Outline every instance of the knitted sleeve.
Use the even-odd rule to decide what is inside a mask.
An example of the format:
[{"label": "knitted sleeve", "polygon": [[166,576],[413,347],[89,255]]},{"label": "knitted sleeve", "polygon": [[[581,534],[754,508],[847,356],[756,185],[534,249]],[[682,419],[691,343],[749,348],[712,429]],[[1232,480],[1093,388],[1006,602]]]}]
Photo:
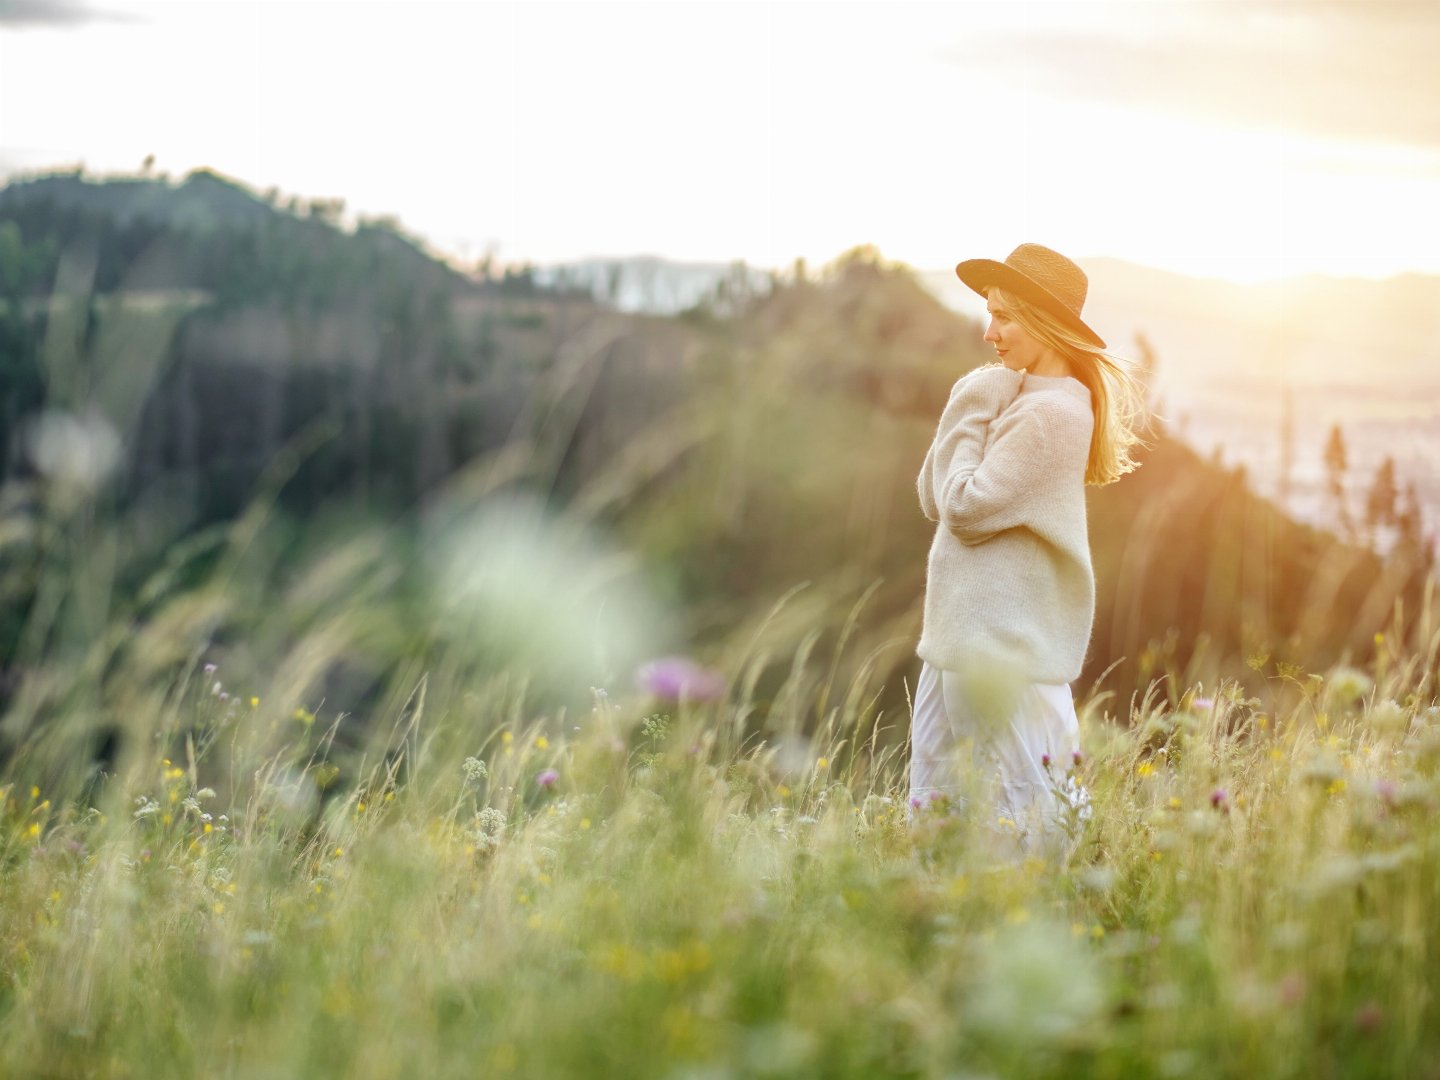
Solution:
[{"label": "knitted sleeve", "polygon": [[991,443],[977,466],[953,468],[946,478],[940,503],[945,524],[958,539],[969,545],[978,544],[1003,531],[1018,527],[1040,528],[1047,510],[1054,507],[1053,483],[1066,475],[1073,424],[1067,422],[1066,413],[1042,402],[1018,409],[998,420]]},{"label": "knitted sleeve", "polygon": [[973,470],[981,458],[989,425],[1015,397],[1025,376],[998,363],[971,370],[954,385],[933,441],[917,479],[917,490],[922,511],[930,521],[940,522],[940,507],[944,505],[947,478],[957,470]]}]

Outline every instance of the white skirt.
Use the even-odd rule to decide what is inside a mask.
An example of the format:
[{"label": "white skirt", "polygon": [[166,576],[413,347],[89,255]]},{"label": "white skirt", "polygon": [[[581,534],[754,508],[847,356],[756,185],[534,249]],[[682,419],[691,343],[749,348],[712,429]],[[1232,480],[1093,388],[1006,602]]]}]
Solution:
[{"label": "white skirt", "polygon": [[985,715],[994,711],[976,703],[976,694],[958,674],[922,663],[912,714],[910,770],[910,813],[912,821],[942,805],[966,808],[973,794],[980,800],[983,825],[1015,840],[1019,852],[1055,854],[1089,814],[1089,794],[1078,781],[1079,724],[1068,684],[1029,683],[1013,688],[1002,709],[1008,716]]}]

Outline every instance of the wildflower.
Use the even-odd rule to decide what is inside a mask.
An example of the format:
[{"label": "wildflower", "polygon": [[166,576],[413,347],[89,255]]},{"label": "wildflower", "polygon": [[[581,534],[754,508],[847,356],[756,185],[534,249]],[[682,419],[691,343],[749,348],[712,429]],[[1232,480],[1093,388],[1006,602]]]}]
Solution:
[{"label": "wildflower", "polygon": [[1281,1002],[1288,1006],[1296,1005],[1304,998],[1306,990],[1306,983],[1304,978],[1299,972],[1290,972],[1279,982],[1278,991]]},{"label": "wildflower", "polygon": [[1387,778],[1378,778],[1375,784],[1375,793],[1386,805],[1394,805],[1398,791],[1397,785],[1391,780]]},{"label": "wildflower", "polygon": [[1333,704],[1342,707],[1354,704],[1371,693],[1374,688],[1373,680],[1364,672],[1350,667],[1339,667],[1331,672],[1328,681],[1327,696]]},{"label": "wildflower", "polygon": [[250,706],[253,709],[258,708],[260,703],[260,699],[256,696],[252,696],[249,700]]},{"label": "wildflower", "polygon": [[488,776],[488,768],[483,760],[472,756],[466,758],[462,765],[462,770],[467,781],[477,783]]},{"label": "wildflower", "polygon": [[1410,724],[1410,716],[1403,707],[1393,700],[1385,699],[1376,704],[1370,711],[1369,722],[1372,729],[1381,733],[1402,733],[1407,730]]},{"label": "wildflower", "polygon": [[538,773],[534,780],[541,788],[549,788],[558,780],[559,774],[555,769],[551,768]]},{"label": "wildflower", "polygon": [[1197,697],[1192,700],[1192,710],[1199,713],[1206,713],[1211,711],[1214,706],[1214,699],[1206,697]]},{"label": "wildflower", "polygon": [[1229,801],[1227,793],[1224,788],[1217,788],[1210,794],[1210,802],[1212,807],[1218,810],[1225,812],[1229,812]]},{"label": "wildflower", "polygon": [[1356,1028],[1366,1034],[1372,1034],[1380,1028],[1384,1019],[1384,1014],[1379,1004],[1372,1000],[1361,1005],[1354,1014],[1353,1021]]},{"label": "wildflower", "polygon": [[549,745],[550,745],[548,739],[543,735],[538,737],[535,744],[538,749],[543,750],[548,749]]},{"label": "wildflower", "polygon": [[920,809],[923,805],[923,800],[918,796],[912,796],[909,801],[910,806],[914,809]]},{"label": "wildflower", "polygon": [[1072,751],[1072,765],[1078,768],[1082,763],[1082,753],[1078,750]]},{"label": "wildflower", "polygon": [[217,665],[212,662],[207,662],[203,668],[204,674],[209,675],[213,675],[217,669]]},{"label": "wildflower", "polygon": [[665,657],[642,665],[636,672],[635,681],[639,689],[659,698],[676,701],[686,698],[692,700],[717,700],[724,696],[726,688],[725,678],[719,673],[702,667],[683,657]]},{"label": "wildflower", "polygon": [[1147,777],[1153,774],[1154,770],[1153,764],[1147,760],[1138,764],[1136,771],[1140,777]]},{"label": "wildflower", "polygon": [[816,769],[822,771],[828,769],[829,764],[828,759],[821,757],[816,761]]}]

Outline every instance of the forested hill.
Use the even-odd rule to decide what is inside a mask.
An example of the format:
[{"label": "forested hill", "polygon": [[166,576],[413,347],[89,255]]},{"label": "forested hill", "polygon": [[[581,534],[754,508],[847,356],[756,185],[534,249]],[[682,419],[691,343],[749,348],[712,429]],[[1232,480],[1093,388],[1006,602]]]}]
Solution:
[{"label": "forested hill", "polygon": [[[146,559],[159,561],[178,540],[241,514],[287,447],[298,455],[280,490],[280,506],[301,531],[313,515],[342,506],[393,524],[483,461],[508,461],[505,482],[599,521],[628,543],[684,617],[694,647],[723,662],[779,598],[805,585],[771,631],[839,646],[847,613],[864,600],[836,670],[842,678],[869,663],[883,678],[887,700],[904,699],[897,675],[911,675],[930,528],[915,503],[914,478],[953,379],[989,357],[977,326],[937,303],[907,269],[859,247],[813,276],[758,288],[746,274],[676,317],[624,315],[585,294],[538,287],[528,270],[462,272],[435,259],[390,220],[340,228],[338,202],[300,207],[200,171],[181,182],[44,177],[0,189],[0,468],[10,487],[46,471],[33,434],[46,418],[67,417],[92,445],[116,447],[101,493],[115,513],[162,515]],[[1284,664],[1318,665],[1367,652],[1402,596],[1406,621],[1415,619],[1424,567],[1402,551],[1389,563],[1287,519],[1247,490],[1242,475],[1212,466],[1158,432],[1139,472],[1090,496],[1100,606],[1086,679],[1113,668],[1106,685],[1123,694],[1166,666],[1262,677]],[[0,637],[0,663],[10,663],[33,599],[22,571],[6,578],[9,620]]]}]

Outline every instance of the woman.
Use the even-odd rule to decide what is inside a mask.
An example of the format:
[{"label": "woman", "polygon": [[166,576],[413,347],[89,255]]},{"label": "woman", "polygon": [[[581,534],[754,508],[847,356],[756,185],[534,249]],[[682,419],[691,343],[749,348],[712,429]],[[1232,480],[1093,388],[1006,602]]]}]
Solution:
[{"label": "woman", "polygon": [[922,662],[912,717],[911,813],[938,801],[982,801],[984,822],[1028,851],[1054,851],[1066,832],[1067,818],[1087,814],[1088,796],[1076,778],[1079,761],[1078,722],[1069,684],[1080,675],[1094,616],[1094,579],[1088,544],[1084,485],[1111,483],[1136,466],[1129,454],[1143,408],[1143,390],[1127,368],[1104,352],[1105,342],[1080,317],[1089,281],[1074,262],[1039,244],[1020,244],[1003,263],[981,258],[959,263],[956,275],[987,300],[990,319],[985,336],[1000,361],[969,372],[955,384],[917,481],[921,508],[937,526],[928,558],[923,630],[916,651]]}]

